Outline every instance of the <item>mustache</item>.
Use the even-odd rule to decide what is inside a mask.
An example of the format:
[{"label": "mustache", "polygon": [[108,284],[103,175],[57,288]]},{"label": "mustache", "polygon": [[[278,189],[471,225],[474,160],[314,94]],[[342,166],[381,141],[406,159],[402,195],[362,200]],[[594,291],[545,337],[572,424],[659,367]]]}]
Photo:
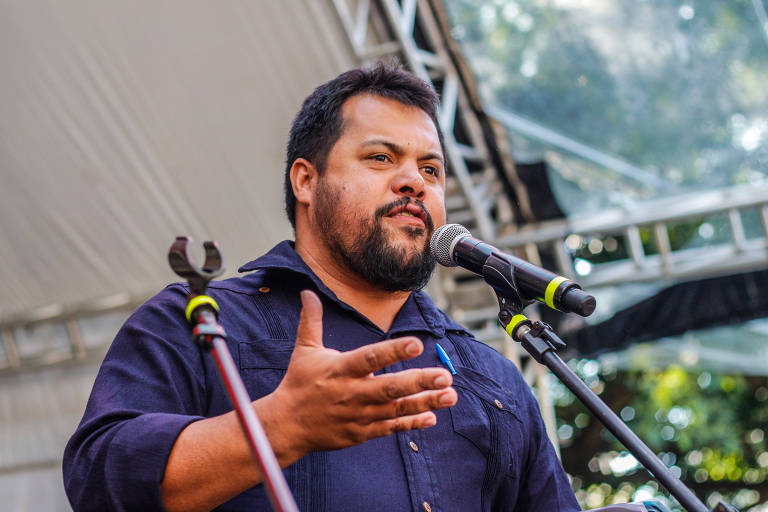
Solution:
[{"label": "mustache", "polygon": [[428,232],[432,232],[434,229],[434,225],[433,220],[429,212],[422,201],[412,199],[409,197],[404,197],[397,200],[393,201],[378,208],[375,212],[375,218],[378,220],[384,216],[393,209],[407,206],[411,202],[418,207],[424,214],[426,222],[425,221]]}]

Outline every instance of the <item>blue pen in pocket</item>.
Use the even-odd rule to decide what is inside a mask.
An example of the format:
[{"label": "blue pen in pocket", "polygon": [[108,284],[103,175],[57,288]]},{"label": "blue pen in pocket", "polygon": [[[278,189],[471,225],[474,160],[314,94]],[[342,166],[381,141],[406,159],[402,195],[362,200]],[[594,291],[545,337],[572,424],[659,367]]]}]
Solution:
[{"label": "blue pen in pocket", "polygon": [[436,344],[436,348],[438,356],[441,362],[451,373],[453,376],[457,373],[449,357],[445,351],[438,342]]}]

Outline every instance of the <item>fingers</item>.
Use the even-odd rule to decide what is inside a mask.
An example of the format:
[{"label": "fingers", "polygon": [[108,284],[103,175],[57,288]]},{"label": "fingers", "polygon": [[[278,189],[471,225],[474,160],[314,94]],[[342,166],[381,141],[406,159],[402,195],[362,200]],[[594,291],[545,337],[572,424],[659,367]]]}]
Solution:
[{"label": "fingers", "polygon": [[424,412],[416,415],[402,417],[376,422],[369,425],[365,428],[365,433],[366,437],[370,438],[387,436],[393,433],[403,431],[427,428],[436,425],[436,415],[432,412]]},{"label": "fingers", "polygon": [[322,304],[316,294],[309,290],[304,290],[300,293],[302,304],[302,308],[296,338],[296,345],[319,347],[323,347],[322,338],[323,331],[322,326]]},{"label": "fingers", "polygon": [[425,368],[421,369],[410,369],[398,372],[369,377],[361,382],[357,390],[370,403],[385,403],[400,398],[431,390],[439,390],[447,388],[452,384],[452,376],[447,370],[440,368]]},{"label": "fingers", "polygon": [[348,409],[339,416],[364,426],[378,421],[414,415],[455,405],[458,399],[456,391],[450,387],[452,380],[450,373],[440,368],[427,368],[425,369],[411,369],[396,373],[368,377],[355,386],[353,399],[344,398],[343,403]]},{"label": "fingers", "polygon": [[367,345],[344,354],[339,366],[340,373],[354,376],[363,377],[394,363],[400,361],[410,359],[419,355],[423,349],[423,343],[416,337],[405,337],[397,339],[387,340]]},{"label": "fingers", "polygon": [[450,388],[443,390],[426,392],[399,399],[382,404],[373,404],[362,407],[358,412],[357,422],[364,425],[383,420],[393,419],[415,415],[452,406],[456,404],[458,398],[455,389]]}]

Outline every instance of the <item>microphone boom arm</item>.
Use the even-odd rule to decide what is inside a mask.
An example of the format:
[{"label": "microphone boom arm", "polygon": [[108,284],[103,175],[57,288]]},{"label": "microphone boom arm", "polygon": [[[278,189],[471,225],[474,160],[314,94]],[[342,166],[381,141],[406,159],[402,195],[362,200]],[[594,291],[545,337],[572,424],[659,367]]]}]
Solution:
[{"label": "microphone boom arm", "polygon": [[[490,256],[483,269],[483,277],[493,287],[498,299],[500,311],[498,317],[499,322],[509,336],[516,341],[539,363],[544,365],[552,371],[632,454],[678,501],[688,512],[709,512],[707,508],[685,484],[669,470],[659,458],[566,364],[556,351],[565,348],[566,344],[557,336],[548,324],[540,321],[533,322],[522,315],[523,301],[517,289],[513,268],[501,258],[494,260]],[[721,502],[711,512],[738,512],[734,507]],[[508,270],[506,272],[500,262],[505,262]]]}]

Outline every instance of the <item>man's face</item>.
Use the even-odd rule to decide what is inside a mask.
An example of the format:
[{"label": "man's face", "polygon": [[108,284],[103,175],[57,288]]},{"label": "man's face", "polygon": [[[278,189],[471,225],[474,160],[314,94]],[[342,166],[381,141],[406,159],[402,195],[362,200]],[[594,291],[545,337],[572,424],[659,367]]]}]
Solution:
[{"label": "man's face", "polygon": [[435,265],[428,249],[428,242],[434,229],[445,223],[444,192],[445,180],[442,150],[435,125],[427,114],[417,107],[406,106],[396,101],[370,95],[358,95],[347,100],[342,109],[344,122],[342,135],[329,152],[325,170],[318,183],[311,213],[312,223],[328,248],[343,259],[348,267],[375,287],[389,291],[417,289],[425,285]]}]

